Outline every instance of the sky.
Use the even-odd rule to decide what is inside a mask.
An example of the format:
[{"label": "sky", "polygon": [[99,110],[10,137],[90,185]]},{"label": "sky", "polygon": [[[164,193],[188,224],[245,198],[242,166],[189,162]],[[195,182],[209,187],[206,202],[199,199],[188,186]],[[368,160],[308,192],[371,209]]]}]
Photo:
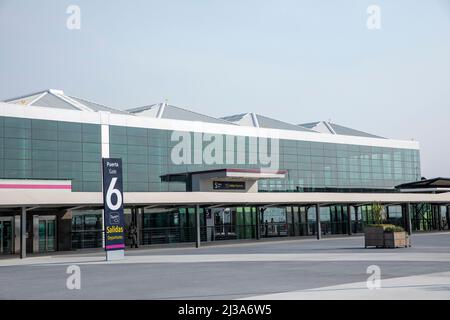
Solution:
[{"label": "sky", "polygon": [[[136,107],[166,101],[174,105],[217,117],[246,112],[253,112],[296,124],[322,120],[326,120],[389,138],[420,141],[423,177],[450,176],[450,0],[309,0],[246,1],[230,0],[101,1],[51,0],[0,0],[0,100],[50,88],[62,90],[66,93],[121,109]],[[376,4],[380,10],[380,29],[369,29],[367,8]],[[71,15],[66,8],[76,4],[80,10],[80,29],[66,28]]]}]

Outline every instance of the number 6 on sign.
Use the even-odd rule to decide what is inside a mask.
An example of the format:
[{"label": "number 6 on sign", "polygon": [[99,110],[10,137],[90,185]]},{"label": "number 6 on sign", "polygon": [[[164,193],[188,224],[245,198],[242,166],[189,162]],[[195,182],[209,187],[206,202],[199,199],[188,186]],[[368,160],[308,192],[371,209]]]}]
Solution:
[{"label": "number 6 on sign", "polygon": [[[113,177],[110,183],[107,191],[106,198],[107,205],[111,210],[115,211],[119,209],[122,205],[122,195],[120,191],[121,190],[116,189],[115,186],[117,181],[117,177]],[[116,203],[115,206],[112,202],[112,196],[116,194]]]}]

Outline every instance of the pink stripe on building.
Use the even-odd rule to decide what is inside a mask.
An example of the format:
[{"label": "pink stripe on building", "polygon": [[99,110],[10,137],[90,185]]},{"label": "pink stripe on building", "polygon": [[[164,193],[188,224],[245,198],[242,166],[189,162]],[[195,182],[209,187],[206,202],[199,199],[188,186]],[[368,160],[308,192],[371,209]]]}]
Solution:
[{"label": "pink stripe on building", "polygon": [[71,185],[61,185],[41,184],[0,184],[0,189],[58,189],[71,190]]}]

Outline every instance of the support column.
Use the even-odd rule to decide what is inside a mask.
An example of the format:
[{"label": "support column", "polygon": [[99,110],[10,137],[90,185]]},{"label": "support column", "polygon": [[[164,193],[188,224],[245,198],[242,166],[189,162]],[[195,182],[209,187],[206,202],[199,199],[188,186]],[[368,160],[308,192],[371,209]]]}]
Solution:
[{"label": "support column", "polygon": [[196,235],[196,248],[199,248],[200,246],[201,237],[200,228],[200,210],[199,205],[196,205],[195,210],[195,217]]},{"label": "support column", "polygon": [[358,233],[359,216],[359,207],[357,206],[354,207],[355,211],[355,226],[354,233]]},{"label": "support column", "polygon": [[447,225],[447,229],[450,230],[450,206],[446,206],[446,215]]},{"label": "support column", "polygon": [[321,238],[321,230],[320,213],[320,205],[318,204],[315,205],[316,211],[316,234],[317,240],[320,240]]},{"label": "support column", "polygon": [[[344,234],[344,223],[345,217],[344,210],[344,206],[340,205],[342,206],[339,206],[340,210],[340,218],[341,234]],[[338,221],[338,220],[339,219],[335,220]]]},{"label": "support column", "polygon": [[256,208],[256,239],[259,240],[260,240],[260,208],[258,205]]},{"label": "support column", "polygon": [[309,225],[309,221],[308,216],[309,206],[304,206],[305,214],[305,221],[304,219],[305,226],[306,236],[309,236],[310,234]]},{"label": "support column", "polygon": [[268,225],[266,225],[264,216],[265,208],[260,207],[260,222],[261,220],[264,226],[264,237],[267,237],[268,235]]},{"label": "support column", "polygon": [[386,205],[385,209],[386,215],[386,219],[389,224],[390,215],[389,214],[389,205]]},{"label": "support column", "polygon": [[139,247],[143,242],[142,239],[142,231],[143,213],[144,209],[142,208],[137,208],[136,211],[136,221],[137,239],[137,243]]},{"label": "support column", "polygon": [[411,235],[412,233],[411,221],[410,214],[410,203],[406,203],[408,204],[405,204],[405,218],[404,216],[405,222],[405,228],[408,233],[408,235]]},{"label": "support column", "polygon": [[67,210],[62,212],[58,212],[57,217],[57,225],[56,230],[57,238],[56,236],[57,247],[58,251],[67,251],[71,250],[71,239],[70,234],[71,236],[72,220],[72,212],[69,210]]},{"label": "support column", "polygon": [[296,236],[296,227],[295,220],[294,207],[292,206],[290,206],[291,214],[291,223],[292,229],[291,229],[292,231],[290,235],[291,236]]},{"label": "support column", "polygon": [[432,226],[433,230],[434,230],[438,229],[436,215],[437,217],[436,210],[436,205],[434,204],[430,204],[431,206],[431,212],[432,222]]},{"label": "support column", "polygon": [[347,234],[350,235],[352,234],[351,227],[351,205],[348,204],[347,207]]},{"label": "support column", "polygon": [[299,236],[303,236],[303,229],[301,215],[301,208],[300,206],[296,206],[296,212],[298,224],[298,234]]},{"label": "support column", "polygon": [[442,224],[442,216],[441,218],[442,211],[441,213],[442,209],[442,208],[441,204],[437,204],[436,207],[437,205],[437,220],[438,230],[441,231],[443,229]]},{"label": "support column", "polygon": [[22,259],[26,258],[26,211],[26,207],[22,207],[21,209],[21,213],[20,224],[21,225],[20,230],[20,258]]}]

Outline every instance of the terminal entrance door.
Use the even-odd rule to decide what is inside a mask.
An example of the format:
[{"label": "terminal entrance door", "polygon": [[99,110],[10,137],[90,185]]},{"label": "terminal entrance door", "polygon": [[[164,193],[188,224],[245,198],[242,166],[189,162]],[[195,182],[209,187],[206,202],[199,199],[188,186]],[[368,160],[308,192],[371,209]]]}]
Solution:
[{"label": "terminal entrance door", "polygon": [[13,217],[0,217],[0,254],[12,254],[13,252]]},{"label": "terminal entrance door", "polygon": [[230,207],[228,208],[211,208],[211,218],[207,222],[209,225],[214,227],[213,234],[215,236],[211,237],[210,231],[208,234],[208,239],[219,240],[248,239],[256,237],[256,207]]},{"label": "terminal entrance door", "polygon": [[56,250],[56,216],[38,216],[38,252],[48,252]]},{"label": "terminal entrance door", "polygon": [[215,230],[215,240],[235,239],[237,238],[236,231],[236,212],[235,208],[214,208],[213,210]]}]

